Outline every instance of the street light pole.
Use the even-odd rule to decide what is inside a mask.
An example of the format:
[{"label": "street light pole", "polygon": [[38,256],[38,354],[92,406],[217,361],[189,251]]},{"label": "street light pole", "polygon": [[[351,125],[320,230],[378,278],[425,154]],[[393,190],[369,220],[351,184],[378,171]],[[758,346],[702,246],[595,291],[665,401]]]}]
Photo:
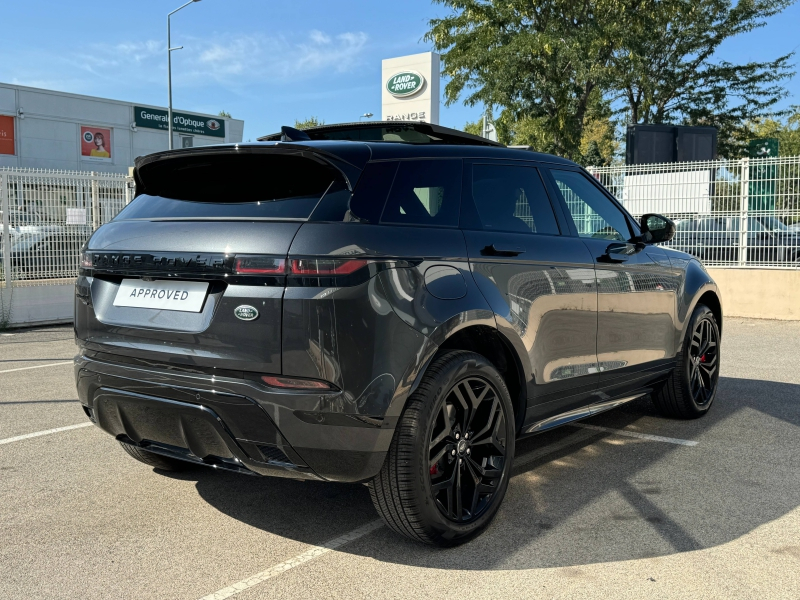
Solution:
[{"label": "street light pole", "polygon": [[168,14],[167,19],[168,72],[168,94],[169,98],[168,107],[168,136],[169,134],[168,146],[169,150],[173,150],[173,122],[172,99],[171,66],[171,51],[182,49],[183,46],[172,48],[171,45],[171,34],[170,19],[172,15],[189,5],[200,0],[190,0],[188,2]]},{"label": "street light pole", "polygon": [[365,113],[359,117],[359,121],[361,121],[362,118],[371,118],[373,115],[373,113],[372,113],[366,112],[368,113]]}]

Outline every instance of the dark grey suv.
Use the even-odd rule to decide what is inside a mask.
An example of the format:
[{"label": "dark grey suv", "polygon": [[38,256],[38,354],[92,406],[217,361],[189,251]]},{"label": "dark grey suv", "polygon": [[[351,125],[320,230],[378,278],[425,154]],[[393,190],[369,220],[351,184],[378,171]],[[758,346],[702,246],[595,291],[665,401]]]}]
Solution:
[{"label": "dark grey suv", "polygon": [[686,419],[706,414],[716,395],[722,315],[717,287],[696,259],[652,244],[670,239],[675,227],[665,218],[648,214],[639,225],[593,178],[571,161],[502,146],[439,126],[405,123],[372,123],[284,131],[259,143],[197,148],[160,153],[136,159],[136,199],[111,222],[97,230],[83,250],[76,290],[75,329],[80,351],[74,365],[80,400],[89,419],[118,440],[132,457],[160,469],[176,469],[194,463],[250,474],[368,483],[376,509],[391,528],[415,540],[442,545],[462,543],[481,532],[496,514],[509,482],[516,439],[604,411],[649,393],[663,414]]}]

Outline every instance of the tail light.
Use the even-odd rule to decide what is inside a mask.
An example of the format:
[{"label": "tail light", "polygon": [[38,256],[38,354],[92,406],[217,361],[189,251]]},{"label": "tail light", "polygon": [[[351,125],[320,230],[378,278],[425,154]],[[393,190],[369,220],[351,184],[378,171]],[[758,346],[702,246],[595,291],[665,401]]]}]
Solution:
[{"label": "tail light", "polygon": [[285,260],[281,258],[266,257],[258,256],[250,257],[237,257],[235,263],[235,273],[246,275],[284,275],[286,270],[285,267]]},{"label": "tail light", "polygon": [[293,275],[324,276],[349,275],[368,265],[371,261],[363,259],[292,259],[289,272]]},{"label": "tail light", "polygon": [[289,389],[316,390],[333,390],[333,386],[324,381],[285,377],[271,376],[262,376],[261,379],[267,384],[274,387]]}]

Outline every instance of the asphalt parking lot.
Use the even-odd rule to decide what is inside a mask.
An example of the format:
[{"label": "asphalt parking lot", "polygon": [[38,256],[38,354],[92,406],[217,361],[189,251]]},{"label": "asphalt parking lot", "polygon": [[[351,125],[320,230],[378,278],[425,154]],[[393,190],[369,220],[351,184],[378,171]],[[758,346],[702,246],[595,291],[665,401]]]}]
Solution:
[{"label": "asphalt parking lot", "polygon": [[800,323],[728,319],[723,330],[721,381],[716,403],[708,417],[688,423],[659,418],[646,398],[584,422],[584,427],[567,426],[518,443],[514,474],[503,507],[487,533],[466,546],[447,550],[428,548],[398,537],[379,523],[365,486],[248,477],[198,468],[178,474],[159,473],[129,458],[111,437],[89,425],[77,402],[70,362],[76,350],[70,326],[0,333],[0,598],[327,598],[445,597],[450,598],[800,598]]}]

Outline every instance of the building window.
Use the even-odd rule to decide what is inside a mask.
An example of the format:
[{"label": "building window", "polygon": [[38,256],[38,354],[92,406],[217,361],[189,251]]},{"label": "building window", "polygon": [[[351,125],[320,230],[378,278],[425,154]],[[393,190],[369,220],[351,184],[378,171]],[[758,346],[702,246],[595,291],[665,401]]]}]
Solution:
[{"label": "building window", "polygon": [[181,136],[182,144],[182,148],[189,148],[193,147],[193,137],[191,136]]}]

